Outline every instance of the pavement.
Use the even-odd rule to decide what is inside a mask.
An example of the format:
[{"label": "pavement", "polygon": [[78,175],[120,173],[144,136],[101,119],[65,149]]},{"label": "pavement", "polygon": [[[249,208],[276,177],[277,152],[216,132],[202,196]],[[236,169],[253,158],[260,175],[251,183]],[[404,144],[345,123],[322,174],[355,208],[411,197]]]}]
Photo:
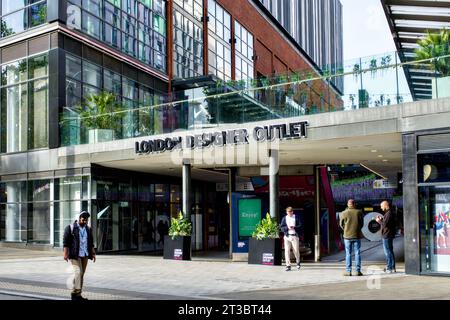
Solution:
[{"label": "pavement", "polygon": [[[98,255],[97,262],[88,264],[83,295],[91,300],[275,300],[293,300],[308,299],[312,300],[335,299],[339,300],[356,299],[370,300],[375,299],[449,299],[450,277],[412,276],[404,275],[404,264],[399,261],[396,274],[386,274],[382,272],[384,261],[363,261],[363,277],[344,277],[345,266],[343,262],[302,263],[302,269],[285,272],[283,266],[250,265],[244,262],[232,262],[221,259],[194,258],[190,261],[165,260],[158,256]],[[51,252],[33,252],[23,249],[0,248],[0,298],[16,297],[52,300],[67,300],[70,296],[68,285],[71,280],[72,270],[70,264],[62,260],[62,255]]]}]

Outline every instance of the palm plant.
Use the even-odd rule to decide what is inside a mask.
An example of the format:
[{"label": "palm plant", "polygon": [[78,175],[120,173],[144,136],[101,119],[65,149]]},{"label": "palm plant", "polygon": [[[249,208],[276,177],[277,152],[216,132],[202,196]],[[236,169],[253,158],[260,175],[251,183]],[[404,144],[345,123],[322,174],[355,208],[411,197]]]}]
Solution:
[{"label": "palm plant", "polygon": [[121,123],[120,121],[122,116],[120,104],[116,100],[116,96],[112,93],[104,91],[98,94],[92,94],[85,98],[81,106],[74,109],[79,113],[79,115],[84,126],[90,129],[110,129],[115,130],[121,127]]},{"label": "palm plant", "polygon": [[435,34],[428,32],[428,35],[423,39],[417,42],[420,47],[415,50],[416,56],[418,60],[434,59],[434,61],[431,65],[431,69],[441,74],[443,77],[450,76],[450,30],[442,29],[439,34]]}]

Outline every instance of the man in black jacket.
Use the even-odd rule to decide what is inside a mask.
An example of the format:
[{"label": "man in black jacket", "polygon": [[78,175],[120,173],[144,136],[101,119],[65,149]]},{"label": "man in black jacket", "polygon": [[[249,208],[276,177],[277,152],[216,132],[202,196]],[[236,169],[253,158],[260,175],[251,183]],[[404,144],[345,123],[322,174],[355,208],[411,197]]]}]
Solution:
[{"label": "man in black jacket", "polygon": [[285,252],[286,272],[291,270],[290,254],[291,246],[296,257],[297,269],[300,269],[300,259],[299,242],[300,226],[301,228],[300,218],[294,214],[292,206],[291,207],[286,208],[286,216],[282,219],[280,227],[282,232],[284,233],[284,244]]},{"label": "man in black jacket", "polygon": [[74,272],[74,278],[72,292],[71,296],[73,300],[87,300],[81,296],[83,284],[83,280],[87,265],[88,259],[96,261],[96,255],[93,242],[93,237],[91,228],[87,225],[90,215],[87,211],[82,211],[79,216],[79,220],[67,226],[64,231],[63,243],[64,249],[64,260],[68,262],[70,258]]},{"label": "man in black jacket", "polygon": [[381,224],[382,230],[381,228],[384,252],[386,257],[386,261],[387,265],[385,271],[387,273],[391,273],[396,272],[395,265],[395,257],[393,247],[393,241],[395,237],[396,233],[396,221],[394,213],[391,211],[390,206],[388,201],[383,201],[380,205],[384,214],[382,217],[381,215],[377,216],[376,221]]}]

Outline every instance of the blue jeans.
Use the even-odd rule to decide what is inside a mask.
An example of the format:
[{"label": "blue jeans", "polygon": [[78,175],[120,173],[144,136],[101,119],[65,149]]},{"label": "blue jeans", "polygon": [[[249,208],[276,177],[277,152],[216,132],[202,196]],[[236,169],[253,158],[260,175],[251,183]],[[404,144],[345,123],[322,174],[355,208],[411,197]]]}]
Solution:
[{"label": "blue jeans", "polygon": [[344,239],[346,255],[346,271],[350,273],[352,269],[352,252],[354,248],[355,260],[356,268],[356,272],[360,272],[361,270],[361,254],[360,256],[361,240],[359,239]]},{"label": "blue jeans", "polygon": [[382,239],[384,251],[386,258],[386,269],[389,270],[395,270],[395,259],[393,247],[393,238],[387,239],[382,238],[384,239]]}]

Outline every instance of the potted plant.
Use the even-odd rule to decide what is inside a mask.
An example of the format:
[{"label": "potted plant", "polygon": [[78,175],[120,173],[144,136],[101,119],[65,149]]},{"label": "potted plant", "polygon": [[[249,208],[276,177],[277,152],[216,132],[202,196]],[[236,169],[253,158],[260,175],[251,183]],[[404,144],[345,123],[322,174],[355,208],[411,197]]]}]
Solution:
[{"label": "potted plant", "polygon": [[281,265],[281,259],[282,255],[281,248],[281,242],[279,234],[280,230],[280,227],[276,220],[267,213],[265,218],[260,221],[252,235],[249,241],[249,248],[248,263],[251,264],[276,265]]},{"label": "potted plant", "polygon": [[84,103],[76,109],[80,118],[82,126],[88,130],[89,143],[95,143],[115,140],[114,139],[114,132],[120,128],[122,115],[120,105],[116,100],[116,96],[112,93],[104,91],[98,94],[92,94],[85,98]]},{"label": "potted plant", "polygon": [[450,97],[450,30],[443,29],[440,33],[436,34],[428,33],[426,37],[418,42],[419,48],[415,50],[417,60],[435,59],[430,64],[431,70],[436,72],[437,79],[432,81],[433,100],[435,98]]},{"label": "potted plant", "polygon": [[165,236],[164,241],[164,259],[183,260],[191,260],[191,242],[192,224],[189,220],[184,217],[182,212],[180,210],[178,217],[171,219],[171,225],[168,232],[169,234]]}]

